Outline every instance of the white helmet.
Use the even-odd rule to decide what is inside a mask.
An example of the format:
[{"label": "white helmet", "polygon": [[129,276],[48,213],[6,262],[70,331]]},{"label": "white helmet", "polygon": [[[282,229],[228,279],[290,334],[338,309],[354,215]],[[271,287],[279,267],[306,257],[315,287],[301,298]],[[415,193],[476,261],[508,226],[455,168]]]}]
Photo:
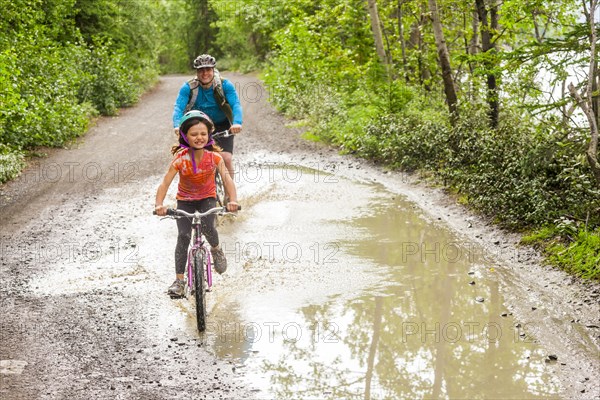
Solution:
[{"label": "white helmet", "polygon": [[193,63],[193,67],[196,69],[207,68],[214,68],[216,65],[216,59],[210,55],[208,54],[202,54],[195,59]]}]

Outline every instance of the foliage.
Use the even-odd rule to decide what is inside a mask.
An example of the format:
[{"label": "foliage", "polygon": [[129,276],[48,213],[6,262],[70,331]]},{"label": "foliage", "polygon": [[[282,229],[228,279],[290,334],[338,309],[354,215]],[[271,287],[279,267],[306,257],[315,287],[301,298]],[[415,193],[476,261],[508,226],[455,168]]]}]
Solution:
[{"label": "foliage", "polygon": [[[548,223],[565,214],[585,219],[590,211],[599,206],[598,199],[600,193],[581,157],[581,141],[560,142],[558,135],[539,134],[522,123],[527,118],[522,115],[506,116],[496,131],[483,126],[473,130],[478,121],[485,120],[481,116],[475,117],[475,121],[462,121],[453,133],[453,139],[459,143],[442,175],[462,192],[468,193],[468,203],[510,227],[537,226]],[[600,224],[598,217],[594,217],[592,223]]]},{"label": "foliage", "polygon": [[157,24],[162,40],[157,42],[157,47],[158,59],[161,73],[179,73],[188,72],[192,64],[189,34],[183,27],[190,23],[190,8],[186,0],[171,0],[161,2],[159,12],[162,18],[158,19]]},{"label": "foliage", "polygon": [[112,115],[121,107],[133,105],[145,89],[155,82],[158,70],[156,46],[152,30],[155,21],[159,16],[159,5],[141,0],[116,1],[66,0],[0,0],[0,6],[3,11],[0,21],[0,137],[3,168],[0,182],[11,179],[23,165],[23,151],[39,146],[59,146],[86,131],[90,117],[98,113]]},{"label": "foliage", "polygon": [[0,182],[4,182],[13,179],[18,176],[21,170],[25,167],[24,154],[23,152],[13,149],[3,144],[0,144]]},{"label": "foliage", "polygon": [[87,125],[87,119],[91,111],[89,104],[77,102],[77,85],[81,84],[80,62],[86,50],[72,43],[61,44],[46,36],[44,26],[31,26],[5,41],[0,56],[0,64],[4,66],[1,79],[9,84],[0,88],[0,97],[4,106],[0,112],[0,143],[18,149],[36,146],[51,146],[60,145],[66,140],[81,133]]},{"label": "foliage", "polygon": [[109,46],[98,45],[90,48],[81,71],[84,81],[79,90],[78,95],[79,102],[91,102],[102,115],[116,115],[119,106],[129,106],[135,103],[141,94],[143,89],[132,74],[132,68],[128,65],[125,52],[117,50],[112,53]]},{"label": "foliage", "polygon": [[[527,1],[507,0],[497,5],[498,29],[489,31],[494,48],[489,52],[481,53],[482,24],[474,18],[475,2],[437,1],[460,101],[460,118],[451,122],[445,110],[442,81],[426,1],[378,1],[386,48],[391,61],[391,74],[378,62],[365,3],[351,0],[332,2],[324,0],[307,7],[303,1],[287,2],[288,18],[282,18],[277,8],[262,17],[274,21],[267,69],[263,76],[274,102],[283,112],[308,124],[308,135],[336,144],[343,150],[404,170],[426,170],[432,172],[476,209],[508,227],[523,229],[557,224],[561,217],[587,222],[590,229],[600,226],[600,189],[585,157],[589,135],[580,111],[573,108],[564,86],[572,78],[580,88],[588,81],[587,72],[590,56],[588,49],[586,25],[577,20],[581,5],[568,1]],[[491,128],[488,117],[490,94],[486,83],[491,75],[496,79],[498,90],[492,94],[500,104],[499,124]],[[486,2],[488,22],[491,17],[490,3]],[[576,234],[566,241],[579,241]]]}]

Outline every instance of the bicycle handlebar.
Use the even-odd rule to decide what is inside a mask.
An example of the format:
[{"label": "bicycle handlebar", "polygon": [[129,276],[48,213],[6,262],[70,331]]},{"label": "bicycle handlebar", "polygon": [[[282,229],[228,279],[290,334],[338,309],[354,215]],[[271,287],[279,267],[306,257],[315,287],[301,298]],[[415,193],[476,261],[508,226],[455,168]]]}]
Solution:
[{"label": "bicycle handlebar", "polygon": [[225,138],[234,135],[234,134],[229,131],[231,130],[224,130],[226,131],[217,132],[212,134],[212,138],[216,138],[221,137]]},{"label": "bicycle handlebar", "polygon": [[[193,213],[189,213],[183,210],[177,209],[168,208],[166,212],[167,216],[176,216],[192,218],[196,217],[196,216],[200,218],[208,215],[221,212],[222,213],[228,213],[226,205],[222,207],[215,207],[210,209],[203,213],[197,212]],[[238,206],[238,212],[243,208],[240,206]],[[154,210],[152,215],[156,215],[156,210]]]}]

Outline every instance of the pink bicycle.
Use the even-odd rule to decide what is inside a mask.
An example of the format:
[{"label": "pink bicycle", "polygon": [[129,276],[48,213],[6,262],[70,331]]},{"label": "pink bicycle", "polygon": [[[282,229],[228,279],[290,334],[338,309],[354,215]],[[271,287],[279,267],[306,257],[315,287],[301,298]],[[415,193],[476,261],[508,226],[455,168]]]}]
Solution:
[{"label": "pink bicycle", "polygon": [[[209,292],[212,285],[212,263],[209,245],[202,233],[201,228],[201,218],[208,215],[213,214],[223,215],[228,213],[226,207],[216,207],[202,213],[198,212],[191,213],[178,209],[167,209],[167,216],[171,218],[192,218],[192,234],[191,245],[188,251],[187,266],[185,276],[185,297],[189,299],[192,295],[195,299],[197,326],[199,332],[205,331],[206,327],[206,292]],[[240,206],[237,210],[241,210]]]}]

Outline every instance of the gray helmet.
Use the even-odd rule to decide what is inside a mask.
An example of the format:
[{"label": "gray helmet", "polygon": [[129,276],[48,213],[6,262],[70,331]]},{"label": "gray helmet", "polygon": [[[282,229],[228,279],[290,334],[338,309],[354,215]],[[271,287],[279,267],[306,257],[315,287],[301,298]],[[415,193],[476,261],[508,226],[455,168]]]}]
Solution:
[{"label": "gray helmet", "polygon": [[195,59],[193,63],[193,67],[196,69],[207,68],[214,68],[216,65],[216,59],[210,55],[208,54],[202,54]]}]

